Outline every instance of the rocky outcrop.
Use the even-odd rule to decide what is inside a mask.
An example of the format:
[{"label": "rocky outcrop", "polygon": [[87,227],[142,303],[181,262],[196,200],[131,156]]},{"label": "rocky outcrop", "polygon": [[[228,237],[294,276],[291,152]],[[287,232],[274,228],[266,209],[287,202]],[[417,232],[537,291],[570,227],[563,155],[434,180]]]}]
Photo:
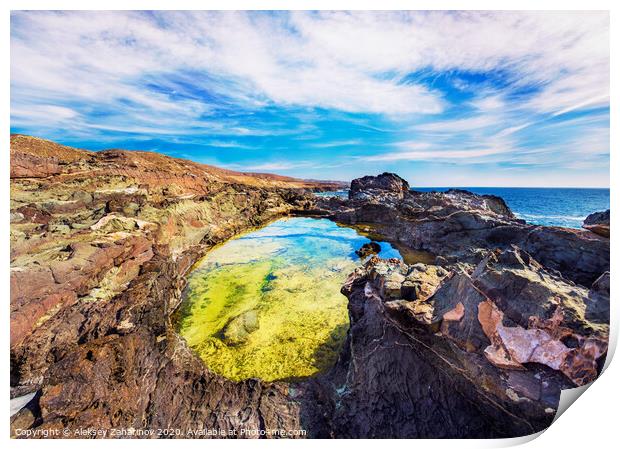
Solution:
[{"label": "rocky outcrop", "polygon": [[458,202],[465,202],[470,209],[488,209],[498,215],[506,217],[514,218],[514,215],[505,202],[501,197],[494,195],[478,195],[466,190],[458,189],[449,189],[445,194],[446,197],[453,198]]},{"label": "rocky outcrop", "polygon": [[583,224],[583,228],[587,229],[601,236],[609,238],[610,236],[610,209],[602,212],[596,212],[589,215],[585,219]]},{"label": "rocky outcrop", "polygon": [[381,201],[386,198],[393,199],[402,199],[409,190],[409,183],[397,175],[392,173],[384,173],[377,176],[367,176],[353,180],[350,187],[349,194],[349,199],[353,200],[362,201],[366,200]]},{"label": "rocky outcrop", "polygon": [[321,200],[318,206],[330,212],[333,219],[361,227],[368,233],[410,248],[431,251],[437,256],[434,265],[371,258],[364,266],[352,273],[342,291],[348,298],[351,329],[344,353],[330,374],[318,380],[324,394],[319,411],[328,417],[322,421],[326,434],[339,436],[394,437],[499,437],[523,435],[544,429],[553,419],[562,389],[588,384],[598,376],[606,354],[609,331],[609,240],[584,231],[530,225],[515,218],[503,200],[459,190],[445,192],[403,192],[403,197],[382,192],[343,200],[336,198]]},{"label": "rocky outcrop", "polygon": [[[322,405],[321,412],[328,415],[329,434],[341,437],[503,437],[529,434],[544,429],[553,419],[561,390],[594,381],[606,350],[609,327],[587,320],[586,310],[609,300],[602,288],[596,286],[596,299],[588,290],[547,271],[526,253],[514,248],[491,253],[476,266],[460,265],[447,270],[421,264],[409,266],[398,260],[382,260],[375,257],[351,274],[342,291],[348,297],[351,328],[345,351],[330,375],[316,381],[332,394]],[[417,283],[423,293],[413,293],[409,283]]]},{"label": "rocky outcrop", "polygon": [[411,249],[427,251],[440,257],[439,263],[467,262],[477,263],[490,251],[496,249],[509,249],[512,244],[522,248],[546,267],[561,272],[563,277],[588,287],[604,272],[609,270],[609,240],[591,232],[572,229],[531,225],[515,218],[503,200],[491,195],[480,196],[463,190],[451,190],[447,192],[419,192],[399,189],[391,183],[385,183],[383,179],[393,179],[392,175],[384,174],[371,181],[367,176],[353,181],[352,185],[389,185],[385,189],[369,188],[349,200],[338,198],[321,199],[317,205],[328,215],[339,222],[370,227],[377,238],[394,242]]}]

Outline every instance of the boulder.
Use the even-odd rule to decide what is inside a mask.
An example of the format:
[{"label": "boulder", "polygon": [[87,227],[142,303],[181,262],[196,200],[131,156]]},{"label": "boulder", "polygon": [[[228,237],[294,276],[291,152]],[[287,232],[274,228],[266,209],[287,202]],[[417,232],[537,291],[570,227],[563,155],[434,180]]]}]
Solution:
[{"label": "boulder", "polygon": [[366,200],[376,198],[402,199],[409,190],[409,185],[407,181],[395,174],[386,172],[377,176],[367,176],[355,179],[351,183],[349,194],[349,199],[354,200]]},{"label": "boulder", "polygon": [[583,228],[587,229],[601,236],[609,238],[610,236],[610,209],[602,212],[596,212],[589,215],[585,219],[583,224]]},{"label": "boulder", "polygon": [[381,246],[376,242],[372,241],[364,244],[360,249],[356,250],[356,253],[360,258],[364,259],[369,256],[378,254],[381,250]]},{"label": "boulder", "polygon": [[243,344],[249,337],[251,333],[257,330],[259,326],[258,321],[258,314],[256,310],[251,310],[241,314],[234,318],[227,324],[223,330],[223,339],[226,344],[231,345],[236,345]]}]

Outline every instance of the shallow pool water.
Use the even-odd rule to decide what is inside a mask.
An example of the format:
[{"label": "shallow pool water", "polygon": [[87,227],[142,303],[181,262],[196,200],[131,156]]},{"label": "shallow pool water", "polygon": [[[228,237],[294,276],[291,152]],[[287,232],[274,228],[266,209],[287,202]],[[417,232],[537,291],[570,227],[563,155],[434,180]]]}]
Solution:
[{"label": "shallow pool water", "polygon": [[[326,219],[285,218],[231,240],[211,250],[189,276],[179,320],[179,332],[212,371],[235,380],[257,377],[265,380],[300,379],[327,369],[335,363],[345,338],[348,327],[347,299],[339,291],[348,274],[361,262],[355,251],[370,240],[352,229],[340,226]],[[400,257],[399,252],[387,243],[381,242],[381,257]]]}]

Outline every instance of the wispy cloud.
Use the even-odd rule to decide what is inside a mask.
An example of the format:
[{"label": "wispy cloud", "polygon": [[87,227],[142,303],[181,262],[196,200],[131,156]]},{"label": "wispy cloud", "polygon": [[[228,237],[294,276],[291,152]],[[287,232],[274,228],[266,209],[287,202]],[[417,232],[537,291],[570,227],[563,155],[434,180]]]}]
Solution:
[{"label": "wispy cloud", "polygon": [[372,156],[365,157],[365,161],[427,161],[446,160],[459,161],[464,160],[473,163],[478,158],[485,156],[494,155],[506,151],[500,148],[485,148],[484,149],[458,150],[417,151],[407,151],[395,152]]},{"label": "wispy cloud", "polygon": [[256,149],[256,147],[235,141],[226,141],[215,140],[211,141],[207,141],[200,144],[211,147],[224,148],[250,149]]},{"label": "wispy cloud", "polygon": [[242,168],[249,171],[285,171],[298,168],[307,167],[311,166],[313,164],[309,162],[300,162],[294,163],[287,161],[281,161],[277,162],[271,162],[259,164],[238,165],[238,167]]},{"label": "wispy cloud", "polygon": [[426,131],[451,133],[476,130],[499,124],[498,117],[491,115],[482,115],[460,119],[451,119],[418,125],[413,129],[420,131]]},{"label": "wispy cloud", "polygon": [[[341,178],[355,173],[345,163],[352,159],[382,169],[407,170],[407,162],[487,164],[489,171],[515,165],[543,168],[553,161],[556,167],[584,171],[584,176],[599,176],[610,148],[603,132],[607,128],[609,103],[609,13],[602,12],[202,12],[60,12],[32,11],[11,13],[11,129],[70,142],[137,146],[142,141],[174,154],[182,154],[174,145],[200,146],[203,156],[227,165]],[[247,155],[252,148],[264,151],[263,159]],[[584,143],[597,151],[583,152]],[[581,164],[574,162],[575,155],[585,158]],[[591,115],[601,116],[601,120],[587,121]],[[544,149],[537,159],[531,151]]]},{"label": "wispy cloud", "polygon": [[361,139],[349,139],[351,140],[330,141],[318,143],[314,143],[310,146],[317,148],[332,148],[350,146],[355,146],[364,145],[364,141]]}]

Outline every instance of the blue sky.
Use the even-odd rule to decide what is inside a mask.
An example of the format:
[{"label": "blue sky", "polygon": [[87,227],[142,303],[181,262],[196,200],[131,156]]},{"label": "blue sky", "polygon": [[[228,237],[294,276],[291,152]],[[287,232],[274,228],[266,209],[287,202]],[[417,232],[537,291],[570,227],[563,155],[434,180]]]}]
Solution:
[{"label": "blue sky", "polygon": [[29,134],[88,149],[118,148],[148,150],[237,170],[271,172],[306,178],[349,180],[362,175],[394,170],[415,186],[609,186],[609,18],[606,12],[113,12],[32,12],[13,12],[11,19],[11,132]]}]

